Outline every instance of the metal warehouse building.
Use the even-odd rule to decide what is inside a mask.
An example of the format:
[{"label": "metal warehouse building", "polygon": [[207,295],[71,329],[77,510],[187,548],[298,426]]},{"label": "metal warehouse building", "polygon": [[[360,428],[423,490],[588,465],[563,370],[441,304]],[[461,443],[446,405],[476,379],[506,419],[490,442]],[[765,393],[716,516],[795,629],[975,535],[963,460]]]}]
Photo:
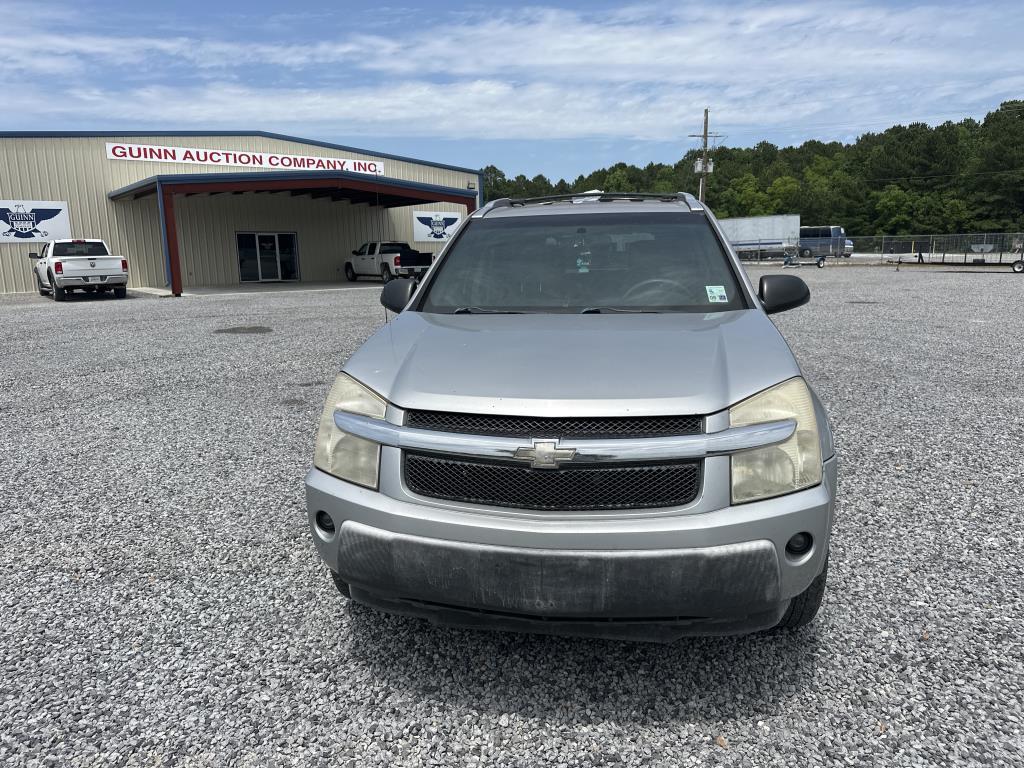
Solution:
[{"label": "metal warehouse building", "polygon": [[413,211],[448,211],[463,216],[476,209],[482,181],[479,171],[265,132],[46,133],[42,132],[0,132],[0,292],[34,291],[35,286],[28,254],[39,249],[42,241],[67,237],[105,239],[112,252],[130,259],[130,287],[167,288],[177,295],[189,287],[235,285],[246,282],[289,281],[318,282],[343,281],[346,256],[366,240],[404,240],[421,250],[437,252],[446,240],[442,231],[416,242]]}]

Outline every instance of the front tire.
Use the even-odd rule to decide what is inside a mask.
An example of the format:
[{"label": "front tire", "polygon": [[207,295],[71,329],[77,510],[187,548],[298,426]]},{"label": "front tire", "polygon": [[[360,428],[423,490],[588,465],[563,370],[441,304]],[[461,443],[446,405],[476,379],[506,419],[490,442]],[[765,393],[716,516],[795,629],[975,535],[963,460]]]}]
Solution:
[{"label": "front tire", "polygon": [[357,280],[357,276],[351,263],[347,262],[344,267],[344,273],[347,281],[351,282],[355,282]]},{"label": "front tire", "polygon": [[42,283],[38,273],[34,271],[34,274],[37,285],[37,289],[40,296],[49,296],[49,290],[45,289]]},{"label": "front tire", "polygon": [[822,571],[805,591],[794,597],[782,618],[776,626],[775,629],[794,629],[805,626],[815,618],[822,604],[826,584],[828,567],[827,557]]},{"label": "front tire", "polygon": [[1020,260],[1013,263],[1011,267],[1013,273],[1021,274],[1024,273],[1024,260]]},{"label": "front tire", "polygon": [[67,291],[56,283],[56,282],[51,272],[48,275],[52,291],[52,295],[55,302],[62,302],[66,300]]}]

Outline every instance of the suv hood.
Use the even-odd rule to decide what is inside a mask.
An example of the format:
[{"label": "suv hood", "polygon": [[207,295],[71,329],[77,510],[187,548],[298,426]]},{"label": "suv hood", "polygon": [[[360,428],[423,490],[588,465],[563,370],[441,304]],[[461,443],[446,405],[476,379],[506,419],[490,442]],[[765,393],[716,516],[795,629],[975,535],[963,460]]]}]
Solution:
[{"label": "suv hood", "polygon": [[758,309],[706,314],[628,314],[444,315],[405,311],[376,332],[350,359],[343,369],[400,408],[532,416],[583,416],[707,414],[719,411],[753,394],[801,373],[789,348],[769,318]]}]

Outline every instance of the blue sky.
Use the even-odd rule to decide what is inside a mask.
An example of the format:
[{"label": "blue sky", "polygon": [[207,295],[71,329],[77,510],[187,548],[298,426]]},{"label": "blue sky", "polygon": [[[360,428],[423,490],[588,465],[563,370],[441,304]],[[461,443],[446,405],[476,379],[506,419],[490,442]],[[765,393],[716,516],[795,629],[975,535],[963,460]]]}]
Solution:
[{"label": "blue sky", "polygon": [[617,162],[673,162],[695,145],[704,106],[711,107],[712,127],[728,145],[747,146],[765,140],[785,145],[811,138],[844,140],[897,123],[980,117],[1008,98],[1024,97],[1024,2],[863,2],[565,2],[540,4],[419,2],[372,6],[363,3],[179,2],[169,4],[86,2],[59,4],[0,1],[0,72],[9,95],[0,109],[0,130],[253,129],[282,132],[473,167],[494,163],[508,173],[568,178]]}]

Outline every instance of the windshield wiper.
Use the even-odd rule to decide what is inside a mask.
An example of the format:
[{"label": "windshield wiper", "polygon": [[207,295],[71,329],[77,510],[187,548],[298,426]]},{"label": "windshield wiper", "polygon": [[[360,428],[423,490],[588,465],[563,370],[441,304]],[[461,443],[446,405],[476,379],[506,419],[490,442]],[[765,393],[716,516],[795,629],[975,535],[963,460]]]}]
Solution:
[{"label": "windshield wiper", "polygon": [[466,306],[455,309],[451,314],[525,314],[520,311],[509,310],[489,309],[473,306]]},{"label": "windshield wiper", "polygon": [[596,314],[605,312],[614,313],[660,313],[661,311],[657,310],[634,308],[628,308],[609,306],[593,306],[581,309],[579,314]]}]

